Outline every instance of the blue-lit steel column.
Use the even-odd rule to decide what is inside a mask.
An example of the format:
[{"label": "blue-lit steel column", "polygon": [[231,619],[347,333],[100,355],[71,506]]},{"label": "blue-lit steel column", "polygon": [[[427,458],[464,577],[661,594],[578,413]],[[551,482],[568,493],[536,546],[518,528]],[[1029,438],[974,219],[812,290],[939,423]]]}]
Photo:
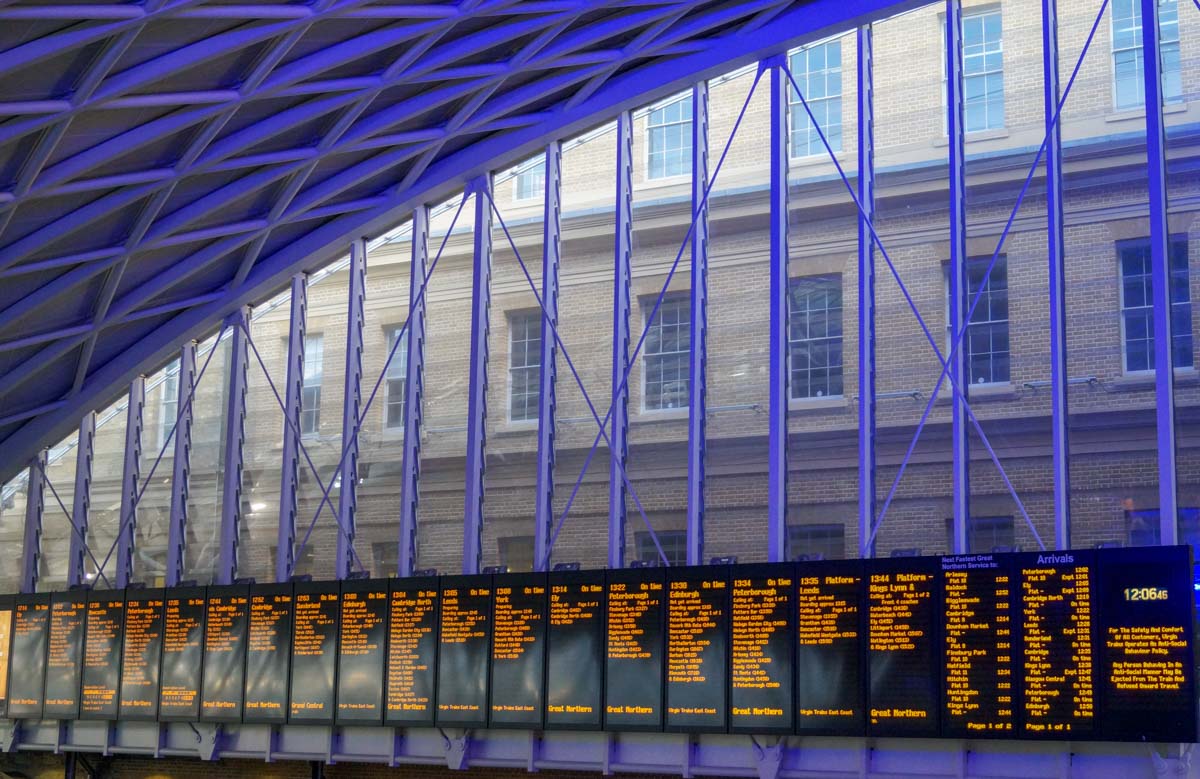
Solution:
[{"label": "blue-lit steel column", "polygon": [[126,587],[132,579],[134,571],[134,556],[136,540],[137,506],[140,489],[140,468],[142,449],[142,434],[145,399],[145,376],[136,376],[131,383],[128,395],[127,420],[117,545],[117,561],[116,584],[118,588]]},{"label": "blue-lit steel column", "polygon": [[789,153],[788,120],[790,83],[786,72],[787,58],[781,54],[761,64],[770,69],[771,82],[770,123],[770,226],[769,348],[768,533],[768,560],[783,561],[787,557],[786,531],[788,496],[788,455],[789,350],[788,331],[789,307],[788,269],[789,257],[789,194],[788,189]]},{"label": "blue-lit steel column", "polygon": [[1066,282],[1063,204],[1061,131],[1057,116],[1061,90],[1059,77],[1057,0],[1042,0],[1044,100],[1044,118],[1046,129],[1046,179],[1050,354],[1052,415],[1051,419],[1053,496],[1055,527],[1055,545],[1057,549],[1070,549],[1070,504],[1066,311]]},{"label": "blue-lit steel column", "polygon": [[698,565],[704,562],[704,546],[707,359],[708,252],[709,247],[707,190],[708,182],[708,157],[709,91],[707,81],[693,85],[692,150],[692,185],[691,200],[694,225],[692,236],[690,320],[688,468],[687,536],[687,561],[689,565]]},{"label": "blue-lit steel column", "polygon": [[554,523],[553,500],[554,488],[557,360],[557,345],[555,334],[558,328],[559,276],[561,253],[561,143],[556,141],[547,146],[544,166],[545,196],[543,235],[542,288],[541,294],[544,311],[541,323],[540,339],[538,435],[534,554],[534,570],[541,571],[549,569],[548,551]]},{"label": "blue-lit steel column", "polygon": [[968,290],[967,275],[965,186],[964,89],[962,62],[962,0],[946,0],[946,31],[948,164],[950,257],[948,270],[950,342],[959,345],[947,354],[952,363],[948,372],[952,382],[952,479],[953,483],[952,552],[961,554],[968,550],[967,527],[969,512],[969,451],[966,409],[968,385],[966,373],[967,338],[964,332]]},{"label": "blue-lit steel column", "polygon": [[1147,191],[1149,204],[1154,323],[1154,351],[1159,491],[1160,543],[1166,545],[1178,543],[1177,492],[1173,352],[1171,312],[1171,276],[1167,212],[1165,137],[1159,32],[1158,0],[1140,0],[1141,10],[1146,115]]},{"label": "blue-lit steel column", "polygon": [[284,422],[283,426],[280,499],[275,568],[275,581],[286,582],[294,568],[300,462],[301,410],[304,375],[308,274],[300,273],[292,277],[287,355],[286,382],[284,389]]},{"label": "blue-lit steel column", "polygon": [[424,369],[424,345],[426,334],[426,297],[424,290],[428,267],[429,208],[422,204],[413,213],[412,227],[410,281],[410,309],[406,348],[407,352],[405,383],[400,530],[398,562],[398,575],[411,576],[417,565],[417,529],[419,498],[419,487]]},{"label": "blue-lit steel column", "polygon": [[468,402],[466,469],[466,493],[464,511],[463,574],[477,574],[482,563],[482,546],[485,467],[488,372],[488,350],[492,260],[492,242],[491,175],[486,174],[475,179],[472,185],[475,201],[473,278],[472,283],[471,338]]},{"label": "blue-lit steel column", "polygon": [[875,194],[873,100],[873,28],[865,24],[857,32],[858,120],[858,196],[861,206],[858,224],[858,322],[859,344],[858,350],[859,438],[859,520],[858,524],[859,556],[866,559],[874,556],[874,543],[870,541],[876,511],[877,427],[876,383],[876,279],[873,236],[871,226],[875,216]]},{"label": "blue-lit steel column", "polygon": [[69,543],[68,578],[68,585],[79,585],[85,583],[85,561],[87,551],[90,511],[91,486],[96,424],[96,413],[92,411],[84,415],[79,426],[76,451],[76,465],[72,512],[70,519],[73,528]]},{"label": "blue-lit steel column", "polygon": [[22,572],[20,588],[22,593],[32,593],[36,591],[40,572],[42,525],[45,505],[44,501],[46,470],[48,463],[47,451],[43,449],[31,463],[28,472],[26,512],[23,533]]},{"label": "blue-lit steel column", "polygon": [[181,350],[178,376],[177,409],[177,419],[173,441],[174,451],[172,467],[172,489],[168,536],[167,565],[165,575],[165,585],[174,587],[183,579],[186,562],[186,537],[190,480],[190,460],[195,399],[197,343],[189,340]]},{"label": "blue-lit steel column", "polygon": [[626,535],[626,489],[624,474],[628,453],[628,385],[631,300],[632,224],[632,114],[624,110],[617,118],[617,138],[614,245],[614,291],[611,425],[609,433],[610,460],[609,471],[609,532],[608,567],[618,569],[624,567]]},{"label": "blue-lit steel column", "polygon": [[346,579],[352,571],[355,534],[359,444],[359,420],[362,404],[362,370],[363,334],[365,320],[366,238],[359,238],[352,243],[349,271],[349,293],[343,403],[342,438],[342,458],[337,521],[339,525],[336,547],[336,579]]},{"label": "blue-lit steel column", "polygon": [[250,322],[249,307],[244,307],[227,318],[226,324],[231,333],[231,344],[228,367],[227,409],[224,436],[224,463],[220,544],[217,568],[214,579],[214,584],[231,584],[236,576],[243,482],[248,353],[247,341]]}]

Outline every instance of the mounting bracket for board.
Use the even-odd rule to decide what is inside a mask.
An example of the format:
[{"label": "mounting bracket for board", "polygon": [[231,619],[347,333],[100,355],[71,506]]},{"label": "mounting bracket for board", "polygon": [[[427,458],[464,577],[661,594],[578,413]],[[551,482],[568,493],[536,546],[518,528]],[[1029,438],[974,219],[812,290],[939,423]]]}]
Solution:
[{"label": "mounting bracket for board", "polygon": [[451,735],[441,730],[445,743],[444,747],[447,766],[452,770],[465,770],[467,766],[466,760],[470,739],[470,730],[463,730],[461,735]]},{"label": "mounting bracket for board", "polygon": [[754,748],[755,761],[759,779],[778,779],[781,768],[784,752],[784,745],[785,741],[782,737],[777,739],[776,743],[766,746],[760,744],[756,738],[751,737]]},{"label": "mounting bracket for board", "polygon": [[216,759],[216,754],[222,730],[222,726],[218,724],[202,723],[192,723],[191,728],[195,732],[197,740],[197,749],[201,760],[212,761]]},{"label": "mounting bracket for board", "polygon": [[0,752],[12,752],[16,751],[19,732],[18,733],[19,726],[17,721],[11,720],[2,720],[0,723]]},{"label": "mounting bracket for board", "polygon": [[540,733],[535,731],[529,731],[529,757],[527,767],[528,773],[534,773],[538,771],[537,764],[541,753],[542,737]]},{"label": "mounting bracket for board", "polygon": [[1189,776],[1192,751],[1193,744],[1166,744],[1161,749],[1156,745],[1147,745],[1156,777],[1183,776]]},{"label": "mounting bracket for board", "polygon": [[681,776],[684,779],[691,779],[694,775],[693,766],[698,745],[695,734],[685,734],[682,765],[681,766]]}]

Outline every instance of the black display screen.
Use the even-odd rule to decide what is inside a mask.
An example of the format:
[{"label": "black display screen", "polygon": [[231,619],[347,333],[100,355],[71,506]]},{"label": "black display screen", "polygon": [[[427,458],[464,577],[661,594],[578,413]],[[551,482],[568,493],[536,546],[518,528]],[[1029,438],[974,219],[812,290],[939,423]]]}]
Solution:
[{"label": "black display screen", "polygon": [[790,564],[736,566],[732,572],[730,620],[730,731],[738,733],[767,734],[792,732],[794,725],[794,660],[795,568]]},{"label": "black display screen", "polygon": [[340,586],[338,582],[299,582],[294,585],[294,608],[292,650],[292,669],[290,689],[289,723],[331,725],[334,721],[339,620]]},{"label": "black display screen", "polygon": [[13,609],[13,598],[9,596],[0,596],[0,713],[6,713],[9,687],[9,669],[12,643]]},{"label": "black display screen", "polygon": [[430,726],[434,724],[437,656],[438,650],[439,585],[437,577],[392,579],[389,599],[385,722],[390,725]]},{"label": "black display screen", "polygon": [[[797,684],[796,688],[797,732],[804,734],[862,735],[866,722],[863,663],[864,649],[864,606],[867,587],[861,560],[800,562],[796,568],[797,587],[795,618]],[[929,674],[929,666],[924,666],[922,672]]]},{"label": "black display screen", "polygon": [[1197,726],[1192,636],[1194,615],[1191,548],[1186,545],[1162,548],[1135,548],[1107,551],[1100,561],[1098,602],[1105,619],[1104,634],[1097,639],[1101,657],[1101,695],[1104,739],[1158,742],[1194,742]]},{"label": "black display screen", "polygon": [[125,591],[93,591],[88,594],[82,671],[80,719],[115,720],[118,715],[118,698],[121,669],[121,654],[125,617]]},{"label": "black display screen", "polygon": [[495,578],[494,584],[490,713],[490,726],[541,729],[543,721],[547,609],[547,576],[542,573],[523,573]]},{"label": "black display screen", "polygon": [[8,718],[38,720],[43,716],[44,690],[51,594],[45,593],[21,595],[16,596],[9,680]]},{"label": "black display screen", "polygon": [[163,620],[164,590],[128,590],[126,599],[119,700],[119,720],[154,721],[158,715],[160,666],[163,641]]},{"label": "black display screen", "polygon": [[442,576],[441,590],[436,724],[460,727],[483,727],[487,726],[491,634],[492,624],[492,577],[488,575]]},{"label": "black display screen", "polygon": [[377,724],[381,722],[384,705],[384,674],[386,651],[388,604],[388,580],[351,580],[343,582],[341,595],[340,636],[338,653],[337,722],[344,724]]},{"label": "black display screen", "polygon": [[729,632],[729,565],[670,569],[667,576],[665,727],[668,731],[722,732],[726,730],[728,714],[727,697],[729,658],[727,637]]},{"label": "black display screen", "polygon": [[[936,629],[941,601],[939,593],[939,561],[935,558],[895,558],[871,562],[868,584],[867,634],[868,642],[868,731],[870,735],[923,736],[936,737],[939,732],[940,655]],[[804,564],[800,568],[800,598],[803,609],[805,581]],[[805,668],[802,645],[797,667]]]},{"label": "black display screen", "polygon": [[664,612],[665,606],[663,569],[643,569],[609,570],[607,576],[605,695],[605,728],[615,730],[661,730],[663,725]]},{"label": "black display screen", "polygon": [[225,722],[240,722],[243,714],[244,679],[249,611],[249,591],[246,585],[210,586],[207,592],[204,637],[204,658],[200,713],[203,720]]},{"label": "black display screen", "polygon": [[181,720],[193,721],[199,719],[206,603],[205,588],[201,587],[170,588],[165,594],[159,710],[159,719],[164,721]]},{"label": "black display screen", "polygon": [[605,647],[604,613],[605,601],[604,573],[599,571],[553,572],[549,576],[549,620],[547,636],[545,728],[550,729],[578,729],[599,730],[602,725],[603,662]]},{"label": "black display screen", "polygon": [[49,621],[43,718],[48,719],[75,719],[79,716],[82,661],[87,598],[86,592],[53,593]]},{"label": "black display screen", "polygon": [[249,611],[246,652],[244,704],[243,721],[249,723],[278,724],[286,721],[288,710],[288,695],[293,619],[293,592],[291,584],[253,585],[249,591]]}]

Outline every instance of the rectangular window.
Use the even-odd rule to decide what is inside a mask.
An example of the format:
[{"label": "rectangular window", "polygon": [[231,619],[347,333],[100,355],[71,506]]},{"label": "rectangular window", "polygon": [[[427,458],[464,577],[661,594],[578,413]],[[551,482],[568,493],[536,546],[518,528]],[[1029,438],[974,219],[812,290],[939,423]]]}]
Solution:
[{"label": "rectangular window", "polygon": [[509,572],[533,571],[534,564],[534,536],[529,536],[500,537],[498,541],[500,564],[506,566]]},{"label": "rectangular window", "polygon": [[692,97],[689,93],[678,100],[650,109],[647,121],[647,179],[656,179],[690,174],[692,145],[692,118],[693,110]]},{"label": "rectangular window", "polygon": [[792,560],[801,556],[809,560],[819,560],[842,559],[845,555],[845,530],[842,524],[791,524],[787,529],[788,554]]},{"label": "rectangular window", "polygon": [[[402,335],[400,326],[388,328],[387,334],[388,354],[392,354],[393,346],[395,351],[388,365],[384,389],[385,430],[402,430],[404,426],[404,415],[406,395],[407,356],[407,329]],[[401,342],[397,348],[396,343],[398,336]]]},{"label": "rectangular window", "polygon": [[[1113,0],[1112,15],[1113,97],[1115,110],[1134,110],[1144,106],[1144,67],[1140,0]],[[1159,0],[1160,44],[1163,94],[1166,101],[1176,102],[1182,100],[1178,0]]]},{"label": "rectangular window", "polygon": [[[1003,128],[1005,124],[1002,31],[1001,10],[995,10],[978,13],[965,13],[962,22],[964,113],[964,131],[969,133]],[[942,64],[943,68],[942,101],[943,108],[947,106],[946,59],[943,46]],[[943,132],[947,129],[943,115]],[[945,29],[943,20],[943,41]]]},{"label": "rectangular window", "polygon": [[372,554],[372,577],[377,578],[385,578],[397,575],[399,553],[397,541],[375,542],[371,544]]},{"label": "rectangular window", "polygon": [[789,341],[790,351],[790,377],[791,397],[795,399],[830,397],[840,397],[843,393],[843,363],[842,288],[840,275],[793,279],[790,283]]},{"label": "rectangular window", "polygon": [[318,435],[320,426],[321,389],[323,377],[323,336],[319,334],[310,334],[305,337],[305,344],[301,414],[301,433],[305,435]]},{"label": "rectangular window", "polygon": [[[968,379],[971,384],[1004,383],[1010,382],[1010,364],[1007,272],[1006,257],[999,257],[988,275],[987,271],[991,258],[970,258],[967,264],[967,295],[963,303],[964,315],[970,313],[964,345]],[[972,313],[970,306],[978,294],[979,300]]]},{"label": "rectangular window", "polygon": [[[670,566],[682,566],[687,564],[686,531],[680,530],[660,530],[655,533]],[[638,561],[653,561],[661,564],[662,560],[650,532],[640,531],[635,533],[635,547]]]},{"label": "rectangular window", "polygon": [[836,152],[842,150],[841,40],[834,40],[802,48],[790,56],[790,68],[803,97],[816,120],[815,127],[793,87],[790,91],[791,157],[803,157],[828,153],[817,129],[823,132],[832,150]]},{"label": "rectangular window", "polygon": [[[1118,243],[1121,280],[1121,303],[1125,372],[1152,371],[1155,367],[1154,344],[1152,261],[1149,240],[1142,239]],[[1193,346],[1188,259],[1188,245],[1186,237],[1172,237],[1169,246],[1171,265],[1171,303],[1173,354],[1174,368],[1193,368]]]},{"label": "rectangular window", "polygon": [[528,161],[517,168],[514,180],[514,200],[528,200],[542,197],[544,193],[545,181],[545,158]]},{"label": "rectangular window", "polygon": [[180,365],[178,359],[167,366],[164,379],[159,386],[160,399],[159,412],[158,441],[159,449],[163,447],[176,428],[178,409],[179,377]]},{"label": "rectangular window", "polygon": [[[649,410],[687,408],[689,388],[690,314],[690,300],[684,296],[664,299],[654,319],[649,325],[644,348],[644,409]],[[652,308],[652,301],[645,301],[647,314]]]},{"label": "rectangular window", "polygon": [[[1126,545],[1131,546],[1152,546],[1161,544],[1160,514],[1158,508],[1125,512],[1126,530]],[[1200,548],[1200,509],[1192,507],[1181,507],[1177,509],[1179,515],[1178,534],[1180,543],[1191,545],[1195,549]]]},{"label": "rectangular window", "polygon": [[[982,517],[968,516],[967,533],[968,553],[990,553],[1000,551],[1011,551],[1015,542],[1013,516]],[[947,547],[953,550],[953,519],[946,519]]]},{"label": "rectangular window", "polygon": [[540,312],[516,312],[509,315],[509,414],[510,421],[521,421],[536,420],[538,416],[539,383],[541,347],[541,317]]}]

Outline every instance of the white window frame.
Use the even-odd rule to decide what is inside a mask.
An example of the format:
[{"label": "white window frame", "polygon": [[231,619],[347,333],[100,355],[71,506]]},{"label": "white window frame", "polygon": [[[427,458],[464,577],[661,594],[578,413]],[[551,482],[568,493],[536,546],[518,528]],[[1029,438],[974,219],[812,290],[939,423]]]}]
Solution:
[{"label": "white window frame", "polygon": [[158,388],[160,398],[158,428],[158,445],[160,449],[167,444],[168,440],[175,428],[176,421],[178,417],[178,399],[180,372],[180,362],[176,360],[169,364],[165,370],[164,378]]},{"label": "white window frame", "polygon": [[[964,94],[963,129],[964,135],[986,132],[996,132],[1004,130],[1007,126],[1007,96],[1005,91],[1004,48],[1004,26],[1001,6],[994,5],[980,8],[963,10],[962,20],[964,28],[961,32],[963,43],[963,80]],[[997,69],[975,74],[967,74],[966,69],[969,56],[966,51],[965,25],[968,18],[986,17],[992,15],[1000,16],[1001,31],[998,50],[994,52],[984,52],[983,57],[990,53],[1000,54],[1001,66]],[[986,76],[1000,73],[1001,83],[1000,106],[1004,121],[997,126],[991,126],[972,130],[967,127],[966,94],[966,83],[971,77]],[[942,63],[941,98],[942,132],[944,136],[948,134],[948,62],[944,44],[946,33],[946,18],[942,13],[940,26],[941,36]]]},{"label": "white window frame", "polygon": [[[304,363],[302,389],[302,398],[300,420],[300,432],[303,437],[316,437],[320,435],[321,399],[323,384],[323,333],[307,333],[305,337]],[[315,411],[310,404],[304,402],[303,397],[312,389],[316,390]],[[314,419],[313,429],[308,429],[305,423],[306,414]],[[319,368],[314,380],[312,369],[313,365]]]},{"label": "white window frame", "polygon": [[[664,110],[678,103],[688,102],[690,106],[692,99],[692,93],[688,91],[684,93],[675,95],[645,109],[645,126],[642,158],[647,182],[676,182],[690,177],[692,170],[690,162],[692,149],[692,132],[691,127],[694,117],[694,105],[686,112],[681,111],[682,118],[676,122],[653,123],[655,114]],[[654,130],[678,125],[688,125],[688,130],[684,135],[687,151],[685,169],[682,173],[665,174],[658,176],[652,175],[651,158],[651,138]]]},{"label": "white window frame", "polygon": [[[513,169],[513,202],[525,204],[536,202],[543,199],[545,190],[545,160],[544,155],[522,163]],[[522,196],[520,184],[523,176],[532,175],[534,179],[533,194]],[[540,177],[540,184],[536,182]]]},{"label": "white window frame", "polygon": [[[1116,38],[1117,19],[1116,15],[1117,5],[1114,1],[1109,11],[1109,26],[1110,44],[1109,63],[1111,67],[1110,92],[1112,110],[1118,113],[1144,111],[1145,105],[1144,82],[1144,57],[1142,52],[1140,6],[1139,0],[1130,0],[1132,10],[1138,15],[1135,35],[1136,45],[1118,48]],[[1138,77],[1137,82],[1140,99],[1136,104],[1121,106],[1118,101],[1117,55],[1126,52],[1134,52],[1141,64],[1137,69]],[[1178,0],[1159,0],[1160,44],[1160,53],[1164,43],[1173,46],[1180,52],[1179,15]],[[1176,95],[1168,94],[1166,81],[1164,77],[1163,82],[1163,98],[1165,104],[1178,104],[1184,102],[1182,87]],[[1162,20],[1162,8],[1168,5],[1174,5],[1175,19],[1173,23],[1164,24]],[[1163,33],[1165,27],[1173,27],[1175,32],[1174,37],[1169,40],[1164,40]],[[1182,79],[1182,70],[1176,70],[1177,75]]]},{"label": "white window frame", "polygon": [[[791,322],[788,323],[788,353],[789,401],[799,403],[844,398],[845,386],[845,308],[843,280],[841,274],[817,274],[819,275],[791,277],[788,282],[789,302],[789,320],[792,313],[791,298],[793,287],[807,281],[820,279],[829,280],[836,280],[838,289],[842,297],[842,304],[837,308],[842,316],[841,334],[835,338],[841,342],[842,354],[842,361],[839,367],[842,379],[842,392],[837,394],[819,395],[796,395],[796,383],[791,381],[792,371],[791,359],[793,343],[809,343],[819,341],[832,341],[834,337],[824,336],[819,338],[791,339]],[[832,310],[827,308],[826,312]]]},{"label": "white window frame", "polygon": [[[382,407],[382,429],[390,434],[403,433],[406,423],[404,406],[408,389],[407,378],[407,358],[408,332],[406,328],[401,335],[402,326],[395,325],[385,328],[385,341],[390,355],[398,334],[401,342],[386,370],[384,380],[384,395]],[[401,406],[401,422],[397,425],[389,425],[389,412],[392,401],[391,382],[400,380],[403,389],[400,400]]]},{"label": "white window frame", "polygon": [[[813,43],[790,52],[787,56],[787,66],[798,83],[802,80],[793,67],[793,59],[803,53],[807,59],[809,53],[819,48],[827,48],[836,45],[840,61],[836,69],[827,66],[819,72],[825,80],[828,88],[829,76],[836,70],[840,86],[836,95],[830,95],[827,89],[825,97],[815,99],[808,95],[804,95],[805,100],[816,116],[815,105],[819,103],[823,105],[836,100],[838,104],[837,138],[831,138],[829,126],[821,126],[820,129],[835,154],[843,151],[844,85],[842,81],[841,50],[841,36]],[[808,113],[803,110],[803,106],[794,87],[789,82],[788,89],[788,105],[789,109],[788,126],[789,158],[793,161],[799,161],[827,155],[827,150],[818,135],[817,140],[819,147],[815,150],[800,154],[797,149],[794,109],[799,106],[803,117],[808,121]],[[806,85],[812,71],[807,68],[803,74]],[[808,149],[813,146],[809,142]]]},{"label": "white window frame", "polygon": [[[536,410],[532,417],[514,418],[512,414],[513,402],[513,378],[517,371],[536,371],[539,376],[539,380],[532,395],[536,399],[540,393],[541,310],[520,310],[509,312],[507,317],[508,331],[508,361],[506,403],[506,418],[509,423],[519,425],[537,422],[538,418]],[[527,320],[535,321],[535,330],[538,334],[537,343],[537,363],[518,366],[514,364],[514,348],[517,344],[515,323]],[[522,341],[529,344],[532,340],[527,337]],[[526,398],[530,395],[527,391]]]},{"label": "white window frame", "polygon": [[[944,347],[948,355],[954,344],[950,299],[950,279],[951,265],[948,261],[943,264],[944,310],[946,318]],[[1004,321],[1008,323],[1009,333],[1009,376],[1008,381],[973,383],[968,382],[970,387],[1007,387],[1012,385],[1012,320],[1011,315]],[[1006,290],[1010,289],[1008,285],[1008,275],[1007,254],[1000,254],[994,269],[1004,267]],[[975,263],[989,263],[992,257],[973,256],[967,258],[968,265]],[[969,336],[970,322],[966,320],[966,311],[963,311],[964,325],[967,331],[964,336],[964,344],[958,348],[967,349],[965,341]],[[970,292],[969,278],[966,287],[967,301],[963,304],[969,307],[975,293]],[[969,373],[969,359],[964,359]],[[986,324],[984,321],[975,324]],[[1003,320],[987,320],[998,322]],[[1011,308],[1011,298],[1009,304]]]},{"label": "white window frame", "polygon": [[[1117,241],[1115,247],[1119,310],[1118,314],[1121,361],[1123,375],[1134,376],[1153,376],[1156,369],[1152,368],[1131,370],[1128,365],[1128,355],[1126,335],[1126,323],[1125,282],[1122,249],[1127,246],[1141,242],[1148,243],[1148,238]],[[1188,250],[1188,279],[1184,287],[1188,293],[1188,300],[1179,302],[1171,301],[1171,306],[1191,307],[1191,259],[1189,245]],[[1173,258],[1173,247],[1180,242],[1187,245],[1188,237],[1172,233],[1168,238],[1168,256]],[[1195,344],[1193,341],[1192,365],[1174,366],[1174,343],[1171,350],[1173,371],[1195,370]],[[1150,332],[1151,355],[1153,353],[1153,303],[1147,306],[1130,307],[1138,309],[1147,309],[1151,311]],[[1172,331],[1172,339],[1177,334]],[[1169,292],[1168,299],[1173,298]],[[1170,276],[1174,275],[1173,267]],[[1153,290],[1151,285],[1150,290],[1152,296]]]},{"label": "white window frame", "polygon": [[[687,410],[689,406],[686,400],[690,395],[685,396],[685,402],[681,406],[652,408],[647,404],[648,394],[648,366],[650,357],[683,354],[688,359],[689,351],[658,352],[651,355],[649,348],[649,331],[653,328],[661,328],[661,316],[665,306],[682,304],[686,307],[688,315],[684,321],[689,337],[689,346],[691,337],[690,330],[690,296],[686,294],[673,294],[664,297],[658,311],[654,312],[652,298],[645,301],[646,305],[641,306],[643,331],[647,334],[641,357],[641,396],[640,413],[645,414],[669,413]],[[655,313],[654,322],[650,321],[651,312]],[[690,382],[690,374],[686,378]]]}]

